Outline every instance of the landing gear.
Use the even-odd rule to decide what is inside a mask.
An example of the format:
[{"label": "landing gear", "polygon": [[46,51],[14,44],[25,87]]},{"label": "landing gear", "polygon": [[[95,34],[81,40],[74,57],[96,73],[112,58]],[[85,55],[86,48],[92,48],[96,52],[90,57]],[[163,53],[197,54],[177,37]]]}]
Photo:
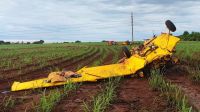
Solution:
[{"label": "landing gear", "polygon": [[127,47],[123,46],[125,47],[122,47],[123,52],[126,57],[129,58],[131,57],[131,54]]}]

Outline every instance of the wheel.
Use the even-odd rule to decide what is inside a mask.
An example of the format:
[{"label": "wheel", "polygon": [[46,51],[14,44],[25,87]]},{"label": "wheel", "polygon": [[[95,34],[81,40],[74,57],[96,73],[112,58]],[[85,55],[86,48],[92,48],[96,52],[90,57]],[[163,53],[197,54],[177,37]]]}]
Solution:
[{"label": "wheel", "polygon": [[168,20],[165,22],[165,23],[167,27],[170,31],[175,32],[176,31],[176,27],[172,21]]},{"label": "wheel", "polygon": [[131,54],[127,47],[123,46],[125,47],[122,47],[123,52],[126,57],[129,58],[131,57]]}]

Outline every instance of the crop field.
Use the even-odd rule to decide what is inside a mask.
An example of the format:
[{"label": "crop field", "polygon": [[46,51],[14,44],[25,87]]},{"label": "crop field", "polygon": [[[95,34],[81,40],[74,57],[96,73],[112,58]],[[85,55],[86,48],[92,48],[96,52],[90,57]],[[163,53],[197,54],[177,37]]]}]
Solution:
[{"label": "crop field", "polygon": [[181,60],[178,64],[168,69],[162,74],[157,70],[152,70],[151,75],[143,78],[130,76],[119,77],[101,80],[95,82],[71,83],[61,86],[28,90],[13,92],[9,91],[11,86],[14,81],[26,81],[44,77],[47,77],[49,73],[55,71],[70,70],[75,71],[85,66],[91,67],[92,66],[106,65],[118,62],[123,56],[121,45],[115,45],[109,46],[104,43],[72,43],[32,45],[21,44],[17,45],[0,45],[0,111],[5,112],[63,112],[150,112],[191,112],[200,111],[200,42],[185,42],[187,41],[178,43],[175,55]]}]

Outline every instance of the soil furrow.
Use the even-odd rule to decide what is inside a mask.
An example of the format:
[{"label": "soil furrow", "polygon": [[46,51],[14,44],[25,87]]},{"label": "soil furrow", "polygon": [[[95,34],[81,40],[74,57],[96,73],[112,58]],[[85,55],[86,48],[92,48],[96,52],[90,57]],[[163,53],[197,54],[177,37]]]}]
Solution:
[{"label": "soil furrow", "polygon": [[[31,64],[23,67],[20,69],[13,69],[4,71],[0,71],[0,74],[10,74],[8,78],[8,76],[2,79],[6,80],[13,79],[15,77],[17,77],[25,75],[35,71],[37,71],[41,69],[45,69],[51,67],[59,65],[61,63],[66,63],[66,62],[70,64],[71,63],[75,60],[80,58],[95,50],[96,49],[91,49],[91,50],[87,52],[80,55],[75,56],[69,59],[64,59],[64,57],[61,58],[61,57],[47,61],[48,65],[45,66],[41,68],[34,69],[34,67],[38,67],[40,65],[39,63],[35,64]],[[13,73],[14,75],[14,76],[12,75]],[[19,73],[21,74],[16,74]]]},{"label": "soil furrow", "polygon": [[200,111],[200,87],[199,85],[194,83],[190,78],[189,80],[189,74],[187,74],[187,72],[180,70],[180,68],[175,67],[167,71],[166,76],[167,80],[173,83],[174,84],[176,84],[184,93],[187,97],[192,107],[193,105],[193,109]]},{"label": "soil furrow", "polygon": [[[11,87],[12,82],[16,81],[14,80],[22,81],[26,81],[31,79],[32,80],[37,78],[46,77],[48,74],[50,69],[54,67],[60,68],[64,68],[68,70],[73,69],[71,68],[75,68],[75,65],[74,65],[75,63],[77,67],[80,63],[88,63],[84,60],[87,59],[89,59],[96,55],[96,54],[100,55],[98,54],[99,50],[97,50],[97,51],[87,56],[87,57],[76,60],[72,59],[73,60],[67,60],[63,62],[50,65],[47,66],[41,69],[36,70],[32,71],[31,71],[25,75],[24,75],[20,77],[18,76],[19,77],[15,77],[3,80],[0,80],[0,92],[6,90],[4,89],[9,89],[10,85]],[[74,67],[72,67],[73,65]]]},{"label": "soil furrow", "polygon": [[64,111],[69,112],[83,112],[83,102],[91,102],[94,96],[99,92],[100,92],[103,87],[102,88],[103,82],[99,83],[101,82],[94,82],[92,83],[85,83],[79,87],[79,89],[70,93],[70,94],[55,107],[54,112],[60,112]]},{"label": "soil furrow", "polygon": [[[17,92],[13,92],[5,94],[0,93],[0,98],[2,98],[2,99],[6,96],[13,96],[14,99],[23,99],[23,102],[20,103],[16,105],[15,106],[11,111],[23,111],[27,109],[28,110],[30,110],[30,108],[33,108],[33,102],[38,102],[41,92],[39,88],[38,90],[39,92],[33,90],[21,91]],[[72,70],[77,67],[81,64],[82,65],[87,65],[92,62],[97,58],[100,57],[100,53],[98,53],[98,51],[94,53],[94,54],[87,57],[86,57],[80,61],[78,62],[72,63],[72,65],[65,67],[67,65],[64,64],[64,66],[62,62],[61,65],[58,67],[64,67],[68,69],[69,70],[71,69]],[[39,71],[37,72],[41,74],[44,71]],[[1,100],[0,104],[2,102]]]},{"label": "soil furrow", "polygon": [[[34,111],[35,107],[32,105],[33,103],[32,99],[33,101],[34,99],[34,104],[38,105],[40,96],[42,94],[38,93],[34,93],[36,94],[31,95],[32,100],[29,99],[26,103],[22,103],[15,106],[12,110],[13,111],[22,111],[26,109],[26,110],[30,111]],[[69,66],[68,65],[65,69],[67,68],[69,70],[76,70],[77,67],[81,65],[81,66],[85,66],[91,63],[96,59],[100,57],[100,55],[102,54],[98,53],[89,58],[88,57],[85,59],[79,62],[73,63]],[[48,94],[48,89],[47,92]]]},{"label": "soil furrow", "polygon": [[[61,111],[74,112],[80,112],[84,111],[83,109],[83,105],[84,103],[88,103],[92,102],[93,98],[96,95],[100,92],[102,91],[103,85],[104,84],[103,80],[101,81],[96,82],[88,83],[90,82],[85,83],[79,87],[80,88],[76,91],[71,92],[68,96],[68,97],[62,100],[59,103],[55,108],[54,111],[57,112]],[[104,58],[102,63],[103,65],[112,63],[112,60],[114,53],[112,50],[113,49],[110,49],[108,50],[109,54]]]},{"label": "soil furrow", "polygon": [[141,112],[145,111],[156,112],[166,112],[170,111],[171,112],[175,111],[175,109],[169,106],[167,102],[164,98],[160,96],[160,93],[156,91],[152,91],[148,83],[148,79],[142,78],[144,79],[134,78],[130,78],[129,76],[129,79],[125,78],[126,79],[122,79],[122,81],[120,85],[117,90],[117,95],[114,100],[110,107],[107,110],[107,112]]}]

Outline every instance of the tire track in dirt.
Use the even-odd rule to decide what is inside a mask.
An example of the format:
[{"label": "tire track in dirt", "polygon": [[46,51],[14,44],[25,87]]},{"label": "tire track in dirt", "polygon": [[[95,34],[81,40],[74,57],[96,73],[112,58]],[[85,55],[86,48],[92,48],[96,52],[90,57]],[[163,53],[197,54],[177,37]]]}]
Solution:
[{"label": "tire track in dirt", "polygon": [[[23,91],[13,92],[5,94],[0,93],[0,98],[2,98],[2,99],[6,96],[13,96],[14,99],[23,99],[23,102],[22,102],[18,104],[12,109],[10,110],[13,111],[23,111],[27,109],[33,108],[33,103],[32,105],[33,100],[35,102],[39,102],[40,94],[41,96],[41,92],[40,90],[38,94],[38,91],[32,90],[26,90],[28,91]],[[80,60],[82,61],[72,63],[70,66],[65,67],[66,65],[62,63],[61,64],[59,67],[64,67],[68,69],[68,70],[72,70],[77,67],[81,64],[82,65],[87,65],[92,62],[96,59],[100,57],[100,53],[98,53],[99,51],[98,49],[98,51],[94,53],[94,54],[84,58],[84,59]],[[38,71],[41,75],[41,72],[44,72],[42,71]],[[0,101],[0,105],[2,102],[3,101]]]},{"label": "tire track in dirt", "polygon": [[[83,108],[83,103],[91,103],[93,99],[94,96],[101,92],[104,87],[103,87],[105,82],[103,80],[99,81],[90,83],[89,82],[85,83],[78,88],[79,89],[70,93],[69,94],[65,99],[61,100],[62,101],[58,103],[54,110],[54,112],[66,111],[69,112],[80,112],[84,111]],[[111,51],[106,57],[103,61],[102,64],[104,65],[112,63],[113,54],[114,55],[115,55],[113,51],[109,47],[109,51]]]},{"label": "tire track in dirt", "polygon": [[[167,102],[164,98],[160,96],[160,93],[156,91],[152,91],[149,84],[148,83],[148,79],[144,78],[135,78],[127,77],[121,81],[120,85],[117,90],[117,95],[114,100],[110,106],[107,110],[107,112],[145,112],[143,111],[148,112],[169,112],[167,111],[174,112],[175,110],[175,109],[169,106]],[[130,79],[127,79],[128,78]]]},{"label": "tire track in dirt", "polygon": [[175,66],[175,67],[167,71],[166,76],[167,81],[168,81],[176,85],[181,89],[188,99],[189,101],[189,103],[196,111],[200,111],[200,87],[199,85],[194,83],[190,78],[189,80],[189,75],[187,71],[183,70],[185,68],[179,68],[182,66]]}]

